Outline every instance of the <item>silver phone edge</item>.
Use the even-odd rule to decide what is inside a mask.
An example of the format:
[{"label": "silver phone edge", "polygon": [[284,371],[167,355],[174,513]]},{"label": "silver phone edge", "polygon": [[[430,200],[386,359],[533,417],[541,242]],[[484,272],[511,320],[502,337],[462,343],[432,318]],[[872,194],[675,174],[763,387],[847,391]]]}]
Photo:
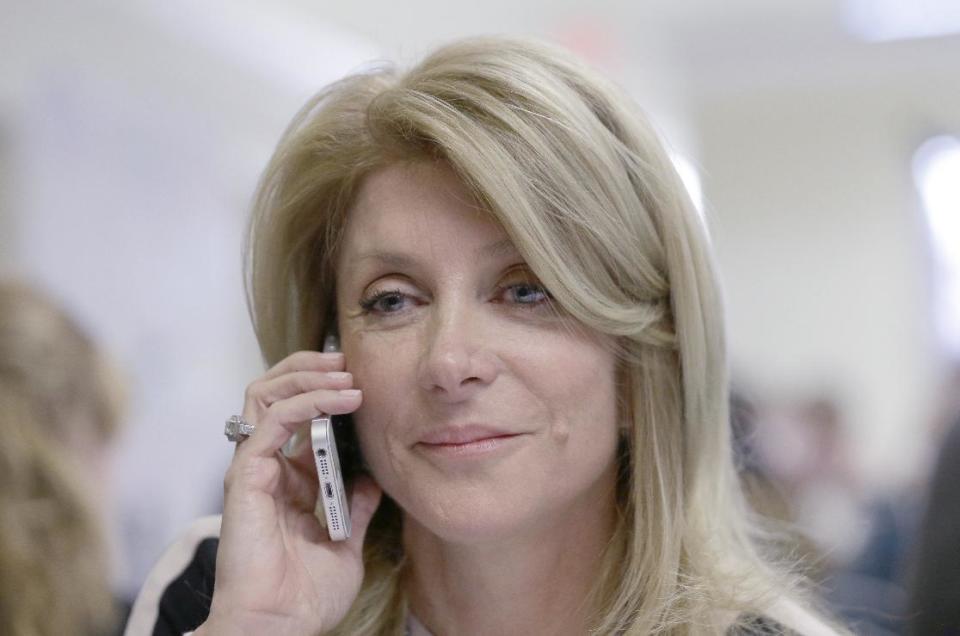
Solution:
[{"label": "silver phone edge", "polygon": [[[348,539],[351,533],[351,522],[336,442],[333,432],[332,419],[330,415],[321,415],[311,421],[311,442],[314,459],[317,468],[319,492],[317,507],[323,507],[323,516],[329,537],[334,541],[340,541]],[[318,452],[325,450],[329,459],[329,480],[325,480],[322,475],[321,462]],[[333,530],[333,519],[330,509],[332,505],[340,520],[340,531]],[[325,487],[328,482],[332,488],[330,493]],[[320,518],[320,512],[315,510],[316,517]]]}]

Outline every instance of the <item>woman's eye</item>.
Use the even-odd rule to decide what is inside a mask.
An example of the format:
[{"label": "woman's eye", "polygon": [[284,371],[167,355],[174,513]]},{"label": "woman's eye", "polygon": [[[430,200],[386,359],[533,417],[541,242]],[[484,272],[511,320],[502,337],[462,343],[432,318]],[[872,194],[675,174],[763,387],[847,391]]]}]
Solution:
[{"label": "woman's eye", "polygon": [[[364,313],[370,314],[383,315],[397,314],[407,308],[412,301],[411,297],[400,290],[396,289],[374,292],[360,301],[360,305]],[[501,301],[522,307],[532,308],[547,304],[553,299],[550,293],[541,285],[534,283],[517,283],[501,287]]]},{"label": "woman's eye", "polygon": [[551,300],[552,298],[545,288],[541,285],[530,283],[518,283],[520,284],[509,285],[505,289],[510,301],[520,305],[536,305]]},{"label": "woman's eye", "polygon": [[407,296],[399,290],[385,290],[376,292],[360,301],[360,305],[365,312],[370,312],[382,314],[388,314],[395,313],[404,307]]}]

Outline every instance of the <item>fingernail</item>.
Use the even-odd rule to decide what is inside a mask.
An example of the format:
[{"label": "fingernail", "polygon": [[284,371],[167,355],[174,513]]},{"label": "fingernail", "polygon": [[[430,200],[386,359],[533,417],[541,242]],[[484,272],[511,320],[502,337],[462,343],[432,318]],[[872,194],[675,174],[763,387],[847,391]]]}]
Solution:
[{"label": "fingernail", "polygon": [[326,375],[331,379],[338,380],[349,380],[352,376],[351,372],[330,372]]},{"label": "fingernail", "polygon": [[361,395],[361,390],[357,389],[346,389],[340,391],[341,395],[352,398],[352,397],[356,397]]}]

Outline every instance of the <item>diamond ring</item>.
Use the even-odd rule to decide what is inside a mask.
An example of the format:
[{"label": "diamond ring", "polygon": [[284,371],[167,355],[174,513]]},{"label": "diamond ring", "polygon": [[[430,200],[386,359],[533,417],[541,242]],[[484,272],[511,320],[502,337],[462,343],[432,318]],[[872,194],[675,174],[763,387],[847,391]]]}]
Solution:
[{"label": "diamond ring", "polygon": [[252,435],[255,429],[255,425],[247,422],[242,416],[233,415],[226,421],[224,433],[228,440],[232,442],[238,442],[243,440]]}]

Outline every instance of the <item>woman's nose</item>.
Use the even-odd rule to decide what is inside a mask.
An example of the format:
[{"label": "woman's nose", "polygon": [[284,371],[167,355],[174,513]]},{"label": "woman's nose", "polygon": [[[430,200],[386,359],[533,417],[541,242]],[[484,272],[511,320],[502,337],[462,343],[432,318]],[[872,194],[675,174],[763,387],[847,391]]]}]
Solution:
[{"label": "woman's nose", "polygon": [[468,399],[484,387],[492,383],[496,376],[498,367],[492,348],[492,334],[483,327],[482,309],[472,307],[467,303],[457,303],[456,307],[438,308],[426,330],[423,346],[424,350],[420,363],[419,382],[423,389],[446,401],[456,402]]}]

